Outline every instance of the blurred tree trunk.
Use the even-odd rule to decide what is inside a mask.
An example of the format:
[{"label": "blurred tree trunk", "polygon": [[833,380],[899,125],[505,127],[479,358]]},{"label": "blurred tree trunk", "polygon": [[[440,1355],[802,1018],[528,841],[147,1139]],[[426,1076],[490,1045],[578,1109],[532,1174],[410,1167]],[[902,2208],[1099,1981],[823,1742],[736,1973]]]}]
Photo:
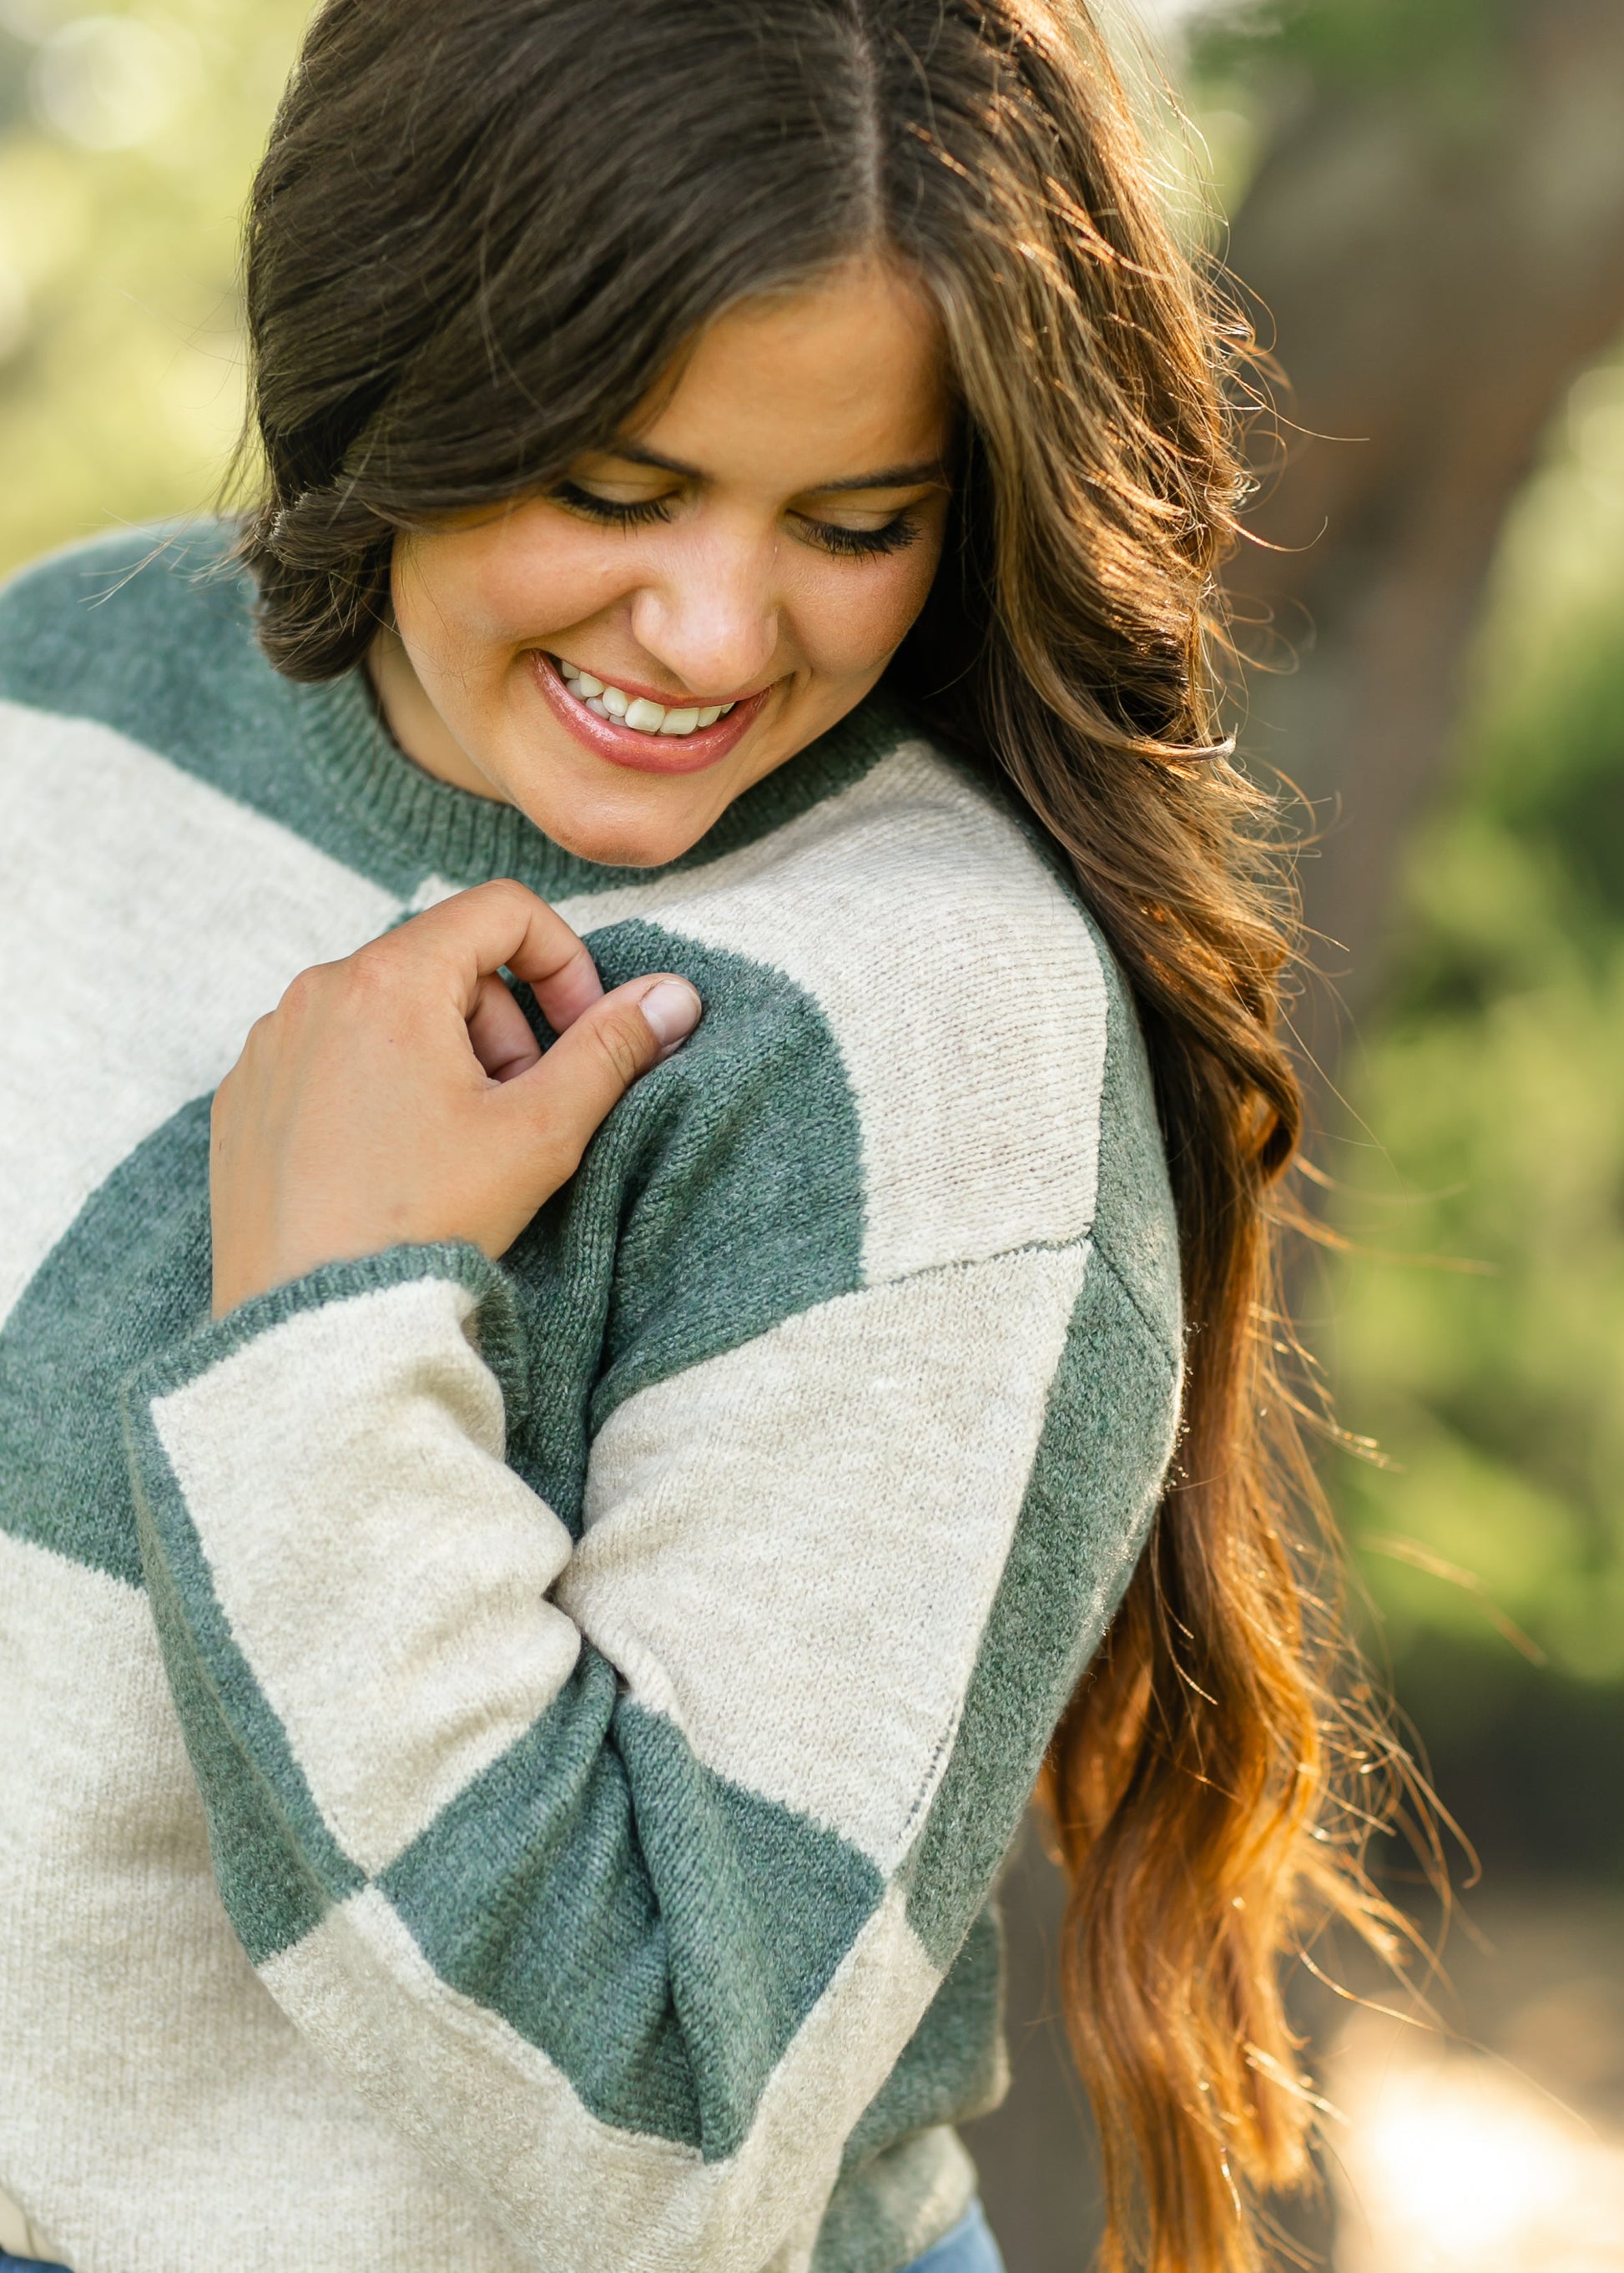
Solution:
[{"label": "blurred tree trunk", "polygon": [[[1251,522],[1261,544],[1244,547],[1229,579],[1238,615],[1296,653],[1288,674],[1252,673],[1244,746],[1254,764],[1279,769],[1312,800],[1323,837],[1301,866],[1306,920],[1323,937],[1315,958],[1353,1013],[1373,999],[1390,884],[1404,836],[1440,782],[1462,689],[1463,666],[1500,528],[1567,381],[1624,328],[1624,0],[1515,0],[1493,117],[1461,116],[1406,87],[1306,83],[1285,109],[1232,229],[1230,254],[1291,384],[1280,406],[1298,428]],[[1056,2012],[1052,1958],[1061,1902],[1054,1870],[1029,1838],[1006,1882],[1013,2089],[1004,2107],[969,2134],[1011,2273],[1068,2273],[1086,2264],[1094,2235],[1093,2172]],[[1309,1003],[1307,1041],[1328,1073],[1342,1039],[1327,1003]],[[1302,2239],[1324,2247],[1311,2216]]]},{"label": "blurred tree trunk", "polygon": [[[1228,583],[1244,624],[1267,625],[1298,660],[1288,676],[1253,671],[1244,746],[1255,761],[1279,769],[1313,800],[1323,840],[1301,864],[1306,920],[1324,938],[1316,958],[1357,1014],[1380,983],[1380,937],[1397,852],[1447,759],[1466,655],[1500,529],[1567,380],[1606,348],[1624,324],[1624,0],[1518,0],[1509,17],[1493,114],[1451,117],[1432,92],[1312,87],[1282,120],[1233,225],[1229,256],[1287,374],[1285,467],[1270,476]],[[1328,1069],[1336,1038],[1321,1031],[1313,1039]]]}]

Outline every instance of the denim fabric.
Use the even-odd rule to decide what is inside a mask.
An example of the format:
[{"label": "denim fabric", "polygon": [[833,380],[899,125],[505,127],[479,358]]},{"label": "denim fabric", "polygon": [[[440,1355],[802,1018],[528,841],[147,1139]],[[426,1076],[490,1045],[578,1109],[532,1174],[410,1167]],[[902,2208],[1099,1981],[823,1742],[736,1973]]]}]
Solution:
[{"label": "denim fabric", "polygon": [[0,2273],[68,2273],[68,2269],[54,2263],[15,2255],[0,2247]]},{"label": "denim fabric", "polygon": [[1001,2254],[977,2200],[961,2221],[945,2237],[910,2267],[906,2273],[1006,2273]]}]

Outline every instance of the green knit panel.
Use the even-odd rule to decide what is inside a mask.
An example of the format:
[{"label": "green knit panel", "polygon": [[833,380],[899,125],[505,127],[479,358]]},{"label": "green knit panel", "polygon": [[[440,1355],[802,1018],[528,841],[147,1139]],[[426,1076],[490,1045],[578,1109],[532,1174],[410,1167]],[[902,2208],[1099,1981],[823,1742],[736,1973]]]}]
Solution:
[{"label": "green knit panel", "polygon": [[208,1205],[209,1099],[190,1105],[132,1153],[92,1197],[32,1280],[0,1332],[0,1526],[17,1535],[139,1587],[141,1562],[118,1410],[118,1385],[133,1369],[187,1335],[209,1315],[211,1267]]},{"label": "green knit panel", "polygon": [[883,1892],[875,1866],[835,1834],[704,1768],[671,1722],[618,1698],[613,1670],[590,1647],[567,1689],[530,1733],[462,1792],[383,1875],[380,1885],[443,1979],[500,2015],[560,2066],[587,2107],[604,2122],[700,2146],[709,2160],[729,2156],[746,2135],[766,2082]]},{"label": "green knit panel", "polygon": [[857,1109],[837,1046],[817,1006],[779,972],[693,943],[648,921],[630,921],[589,935],[606,986],[651,969],[672,968],[692,979],[705,1003],[705,1019],[682,1051],[619,1106],[588,1172],[620,1195],[620,1241],[590,1422],[594,1435],[620,1404],[643,1388],[750,1340],[790,1316],[861,1286],[864,1223],[863,1159]]}]

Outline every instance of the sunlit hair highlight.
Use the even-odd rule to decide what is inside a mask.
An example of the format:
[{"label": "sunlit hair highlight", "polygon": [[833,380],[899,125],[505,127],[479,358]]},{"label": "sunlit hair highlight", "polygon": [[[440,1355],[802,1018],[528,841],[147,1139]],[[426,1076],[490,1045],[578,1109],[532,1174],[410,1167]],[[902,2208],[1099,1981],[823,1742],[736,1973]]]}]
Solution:
[{"label": "sunlit hair highlight", "polygon": [[898,261],[938,308],[964,417],[961,477],[943,572],[891,674],[946,740],[1001,773],[1066,859],[1133,988],[1146,1032],[1178,1212],[1187,1334],[1181,1441],[1147,1549],[1097,1659],[1060,1722],[1040,1784],[1071,1887],[1062,1954],[1066,2014],[1102,2139],[1109,2200],[1108,2273],[1247,2273],[1263,2259],[1263,2198],[1306,2177],[1313,2107],[1281,1993],[1284,1960],[1328,1916],[1383,1947],[1395,1924],[1359,1860],[1396,1754],[1363,1703],[1336,1611],[1335,1564],[1299,1430],[1274,1257],[1302,1107],[1281,1024],[1291,906],[1272,851],[1274,808],[1229,756],[1219,714],[1215,579],[1244,500],[1231,379],[1246,342],[1229,301],[1169,230],[1145,146],[1095,24],[1069,0],[618,0],[608,41],[600,0],[329,0],[317,18],[257,184],[247,242],[256,431],[268,472],[241,546],[259,582],[266,650],[292,677],[327,679],[355,666],[385,621],[394,538],[447,512],[537,490],[631,419],[715,315],[864,254]]}]

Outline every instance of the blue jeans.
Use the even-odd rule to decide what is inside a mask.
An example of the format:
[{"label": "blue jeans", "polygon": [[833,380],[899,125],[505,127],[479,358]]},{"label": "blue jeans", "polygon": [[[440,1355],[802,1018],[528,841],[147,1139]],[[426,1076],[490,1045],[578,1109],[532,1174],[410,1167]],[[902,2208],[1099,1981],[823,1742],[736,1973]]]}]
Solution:
[{"label": "blue jeans", "polygon": [[[1004,2273],[1004,2263],[978,2202],[951,2232],[909,2269],[907,2273]],[[66,2273],[66,2269],[47,2265],[44,2261],[21,2259],[0,2248],[0,2273]]]},{"label": "blue jeans", "polygon": [[1004,2273],[1004,2262],[978,2200],[958,2224],[944,2239],[906,2269],[906,2273]]}]

